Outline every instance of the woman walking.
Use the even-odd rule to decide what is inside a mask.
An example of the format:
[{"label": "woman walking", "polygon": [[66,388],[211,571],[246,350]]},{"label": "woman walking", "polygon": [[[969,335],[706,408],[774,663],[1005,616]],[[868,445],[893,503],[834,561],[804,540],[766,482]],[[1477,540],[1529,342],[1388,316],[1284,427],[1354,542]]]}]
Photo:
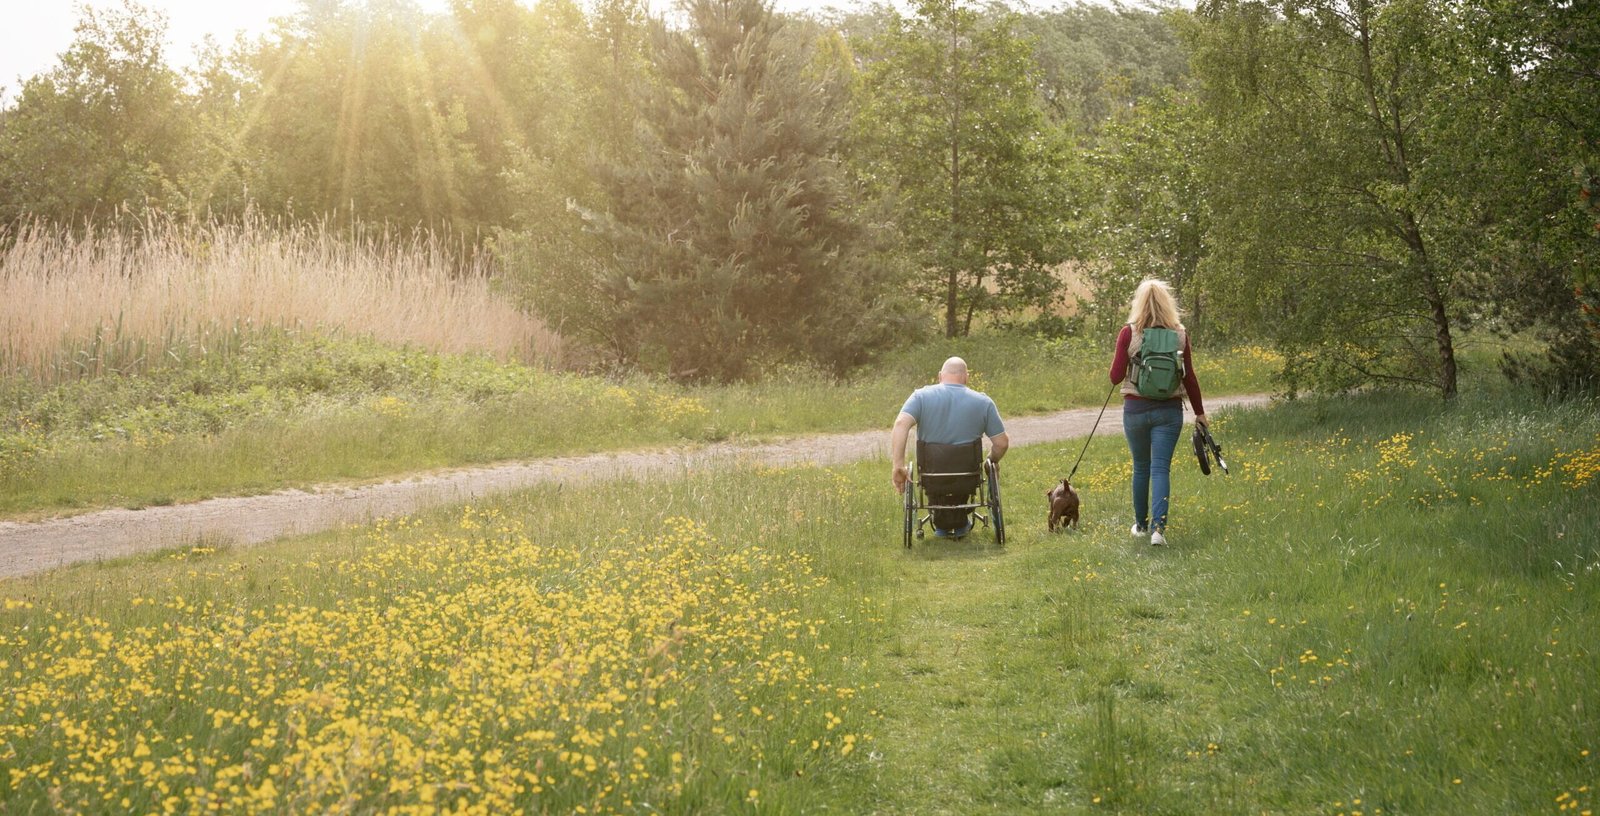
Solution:
[{"label": "woman walking", "polygon": [[[1149,535],[1152,545],[1165,545],[1171,483],[1171,461],[1183,427],[1183,399],[1188,398],[1198,425],[1207,426],[1199,384],[1196,378],[1188,335],[1181,321],[1177,303],[1166,282],[1145,279],[1138,287],[1131,302],[1128,322],[1119,333],[1109,374],[1112,384],[1122,383],[1124,432],[1132,455],[1133,536]],[[1181,380],[1173,368],[1178,360],[1181,349]]]}]

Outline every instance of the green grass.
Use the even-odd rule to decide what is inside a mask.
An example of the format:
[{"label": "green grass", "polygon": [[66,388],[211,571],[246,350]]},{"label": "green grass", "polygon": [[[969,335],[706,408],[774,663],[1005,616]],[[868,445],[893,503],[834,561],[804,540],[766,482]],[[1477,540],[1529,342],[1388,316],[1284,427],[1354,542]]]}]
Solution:
[{"label": "green grass", "polygon": [[[1590,637],[1600,613],[1600,514],[1594,503],[1600,464],[1600,420],[1592,404],[1555,407],[1509,400],[1443,406],[1429,399],[1384,396],[1343,402],[1314,402],[1226,418],[1217,428],[1235,473],[1202,477],[1193,463],[1179,462],[1171,548],[1156,549],[1128,538],[1123,454],[1111,440],[1099,443],[1085,466],[1086,532],[1056,537],[1023,533],[1007,551],[973,559],[903,558],[896,595],[907,600],[873,679],[897,691],[886,709],[885,755],[903,757],[880,781],[887,812],[1366,813],[1553,813],[1563,793],[1587,810],[1600,803],[1600,658]],[[1009,483],[1046,485],[1062,461],[1027,452],[1008,468]]]},{"label": "green grass", "polygon": [[[103,376],[46,388],[20,379],[0,384],[0,518],[111,506],[139,507],[342,480],[374,479],[428,469],[561,454],[886,427],[910,390],[931,380],[945,356],[965,354],[975,372],[974,384],[994,395],[1007,416],[1096,404],[1105,397],[1106,351],[1092,344],[1049,342],[1014,336],[988,336],[933,343],[898,353],[848,380],[834,380],[807,369],[778,369],[758,383],[688,388],[640,377],[619,380],[551,373],[516,364],[388,347],[367,340],[268,332],[230,345],[224,354],[200,355],[136,376]],[[1249,350],[1202,357],[1200,376],[1210,394],[1266,391],[1271,360]]]},{"label": "green grass", "polygon": [[[528,806],[625,810],[617,790],[667,812],[874,813],[1580,813],[1600,806],[1600,660],[1591,637],[1600,617],[1600,411],[1504,394],[1453,402],[1388,394],[1219,416],[1216,430],[1234,473],[1203,478],[1190,460],[1178,460],[1170,547],[1158,549],[1127,537],[1126,453],[1115,433],[1095,441],[1079,474],[1086,523],[1080,533],[1046,534],[1043,490],[1068,467],[1077,449],[1019,448],[1003,465],[1011,543],[925,541],[909,552],[899,547],[899,509],[882,461],[846,467],[742,470],[641,485],[625,481],[577,491],[536,490],[370,532],[352,530],[240,550],[200,548],[0,583],[0,670],[24,693],[69,665],[101,672],[54,681],[44,703],[0,709],[0,767],[29,768],[55,757],[62,790],[28,776],[7,812],[33,812],[102,787],[67,779],[97,747],[111,752],[90,780],[156,733],[180,757],[170,782],[215,791],[222,768],[279,764],[278,790],[317,810],[315,765],[283,775],[286,760],[249,742],[305,712],[290,688],[360,687],[370,697],[347,714],[385,729],[393,743],[427,744],[431,773],[461,772],[447,757],[520,745],[504,727],[440,729],[491,700],[516,710],[498,682],[514,670],[478,662],[518,644],[505,598],[574,599],[572,655],[601,644],[648,654],[659,624],[625,625],[603,638],[580,620],[650,621],[650,603],[613,610],[604,587],[665,574],[731,605],[680,617],[683,661],[712,660],[680,678],[682,705],[663,712],[627,691],[597,776],[562,776]],[[602,795],[608,761],[626,778],[628,747],[672,743],[686,761]],[[701,524],[690,562],[641,561],[675,516]],[[300,642],[300,661],[266,690],[249,661],[265,643]],[[161,692],[118,713],[94,695],[144,671]],[[805,657],[806,689],[748,671],[785,650]],[[137,664],[147,643],[189,657],[177,677]],[[582,721],[555,708],[519,727],[555,729],[564,741]],[[414,793],[359,792],[356,809],[417,803]],[[249,709],[264,725],[215,727],[211,711]],[[586,676],[590,690],[641,678],[643,659],[633,669]],[[328,757],[353,757],[337,732],[316,731]],[[732,636],[761,620],[786,621],[754,641]],[[439,664],[402,657],[393,644],[406,642]],[[380,773],[405,778],[411,765],[379,763]],[[401,696],[413,702],[406,716],[384,714]],[[389,682],[393,663],[421,673]],[[383,630],[382,649],[353,636]],[[485,667],[480,676],[445,670],[453,664]],[[116,795],[143,789],[135,776]]]}]

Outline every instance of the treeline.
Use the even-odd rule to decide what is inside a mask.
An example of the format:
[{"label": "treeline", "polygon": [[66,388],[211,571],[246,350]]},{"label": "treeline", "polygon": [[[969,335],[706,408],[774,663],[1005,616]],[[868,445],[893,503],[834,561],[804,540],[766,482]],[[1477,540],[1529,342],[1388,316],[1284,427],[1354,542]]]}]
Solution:
[{"label": "treeline", "polygon": [[193,72],[174,72],[161,50],[162,19],[136,6],[84,14],[75,42],[53,70],[27,80],[0,116],[0,218],[80,225],[164,214],[227,220],[257,214],[276,219],[438,231],[492,255],[538,313],[597,364],[617,362],[690,378],[739,379],[774,361],[808,360],[840,371],[919,331],[959,336],[986,322],[1065,332],[1063,266],[1070,264],[1094,291],[1075,319],[1113,323],[1134,279],[1159,275],[1178,285],[1199,332],[1267,339],[1285,353],[1289,388],[1412,382],[1454,394],[1460,335],[1473,326],[1541,337],[1550,359],[1511,366],[1566,388],[1592,386],[1600,354],[1594,282],[1600,94],[1593,4],[1497,0],[1210,1],[1191,11],[1076,6],[1041,12],[940,0],[814,18],[779,15],[759,0],[686,0],[655,16],[638,0],[456,0],[447,14],[426,14],[406,0],[308,0],[265,37],[208,49]]},{"label": "treeline", "polygon": [[1201,225],[1196,275],[1234,322],[1254,326],[1289,356],[1290,385],[1349,387],[1375,381],[1420,383],[1451,396],[1458,386],[1457,352],[1464,330],[1531,331],[1549,349],[1545,359],[1508,359],[1510,374],[1535,377],[1553,390],[1595,389],[1600,375],[1600,210],[1592,197],[1600,162],[1600,4],[1550,0],[1202,0],[1195,14],[1174,17],[1195,70],[1192,91],[1174,105],[1152,106],[1143,121],[1156,134],[1178,129],[1202,134],[1184,162],[1156,160],[1202,193],[1183,214]]}]

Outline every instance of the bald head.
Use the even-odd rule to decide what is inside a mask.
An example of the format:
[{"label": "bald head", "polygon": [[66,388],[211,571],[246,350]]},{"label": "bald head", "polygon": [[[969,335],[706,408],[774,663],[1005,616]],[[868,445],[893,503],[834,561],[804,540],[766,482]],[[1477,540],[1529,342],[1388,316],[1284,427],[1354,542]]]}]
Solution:
[{"label": "bald head", "polygon": [[944,383],[966,384],[968,380],[968,370],[966,362],[961,357],[951,357],[945,361],[939,373],[939,382]]}]

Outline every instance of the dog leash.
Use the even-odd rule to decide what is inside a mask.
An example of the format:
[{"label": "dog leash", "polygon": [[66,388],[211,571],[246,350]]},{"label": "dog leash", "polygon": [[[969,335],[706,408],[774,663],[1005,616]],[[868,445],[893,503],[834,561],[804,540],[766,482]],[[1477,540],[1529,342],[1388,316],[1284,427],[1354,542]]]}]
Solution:
[{"label": "dog leash", "polygon": [[1086,438],[1085,444],[1067,479],[1070,482],[1087,451],[1089,445],[1101,419],[1106,411],[1112,396],[1117,390],[1117,384],[1113,384],[1100,411],[1090,432]]}]

